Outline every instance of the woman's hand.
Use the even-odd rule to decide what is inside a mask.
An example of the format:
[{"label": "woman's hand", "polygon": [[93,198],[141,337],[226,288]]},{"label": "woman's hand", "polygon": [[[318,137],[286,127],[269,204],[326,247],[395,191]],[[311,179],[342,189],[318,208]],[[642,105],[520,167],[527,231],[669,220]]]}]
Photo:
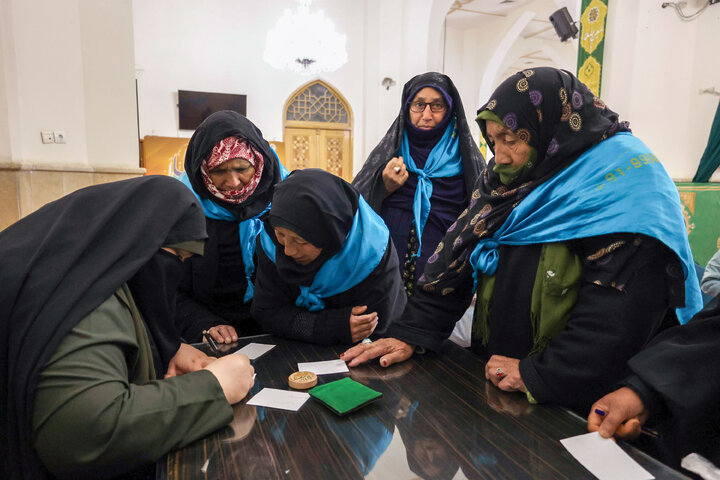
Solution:
[{"label": "woman's hand", "polygon": [[381,366],[386,367],[393,364],[407,360],[414,353],[414,347],[400,340],[393,338],[383,338],[370,343],[361,343],[349,349],[340,355],[341,360],[348,362],[348,366],[353,367],[357,366],[367,361],[381,356],[380,361]]},{"label": "woman's hand", "polygon": [[493,355],[486,364],[485,369],[485,374],[486,378],[503,391],[519,391],[525,393],[526,389],[519,371],[519,359],[511,358],[498,355]]},{"label": "woman's hand", "polygon": [[231,404],[235,404],[244,398],[254,383],[254,369],[247,356],[240,354],[231,354],[218,359],[204,369],[213,373],[217,379],[226,397],[227,401]]},{"label": "woman's hand", "polygon": [[[225,343],[229,344],[238,341],[238,336],[233,326],[227,325],[217,325],[212,327],[207,330],[216,342],[221,344]],[[204,337],[202,342],[207,343],[207,341]]]},{"label": "woman's hand", "polygon": [[613,436],[625,439],[631,439],[636,437],[640,434],[642,426],[649,416],[640,397],[631,389],[627,387],[623,387],[606,395],[592,405],[588,419],[588,430],[592,432],[598,431],[602,437],[608,438]]},{"label": "woman's hand", "polygon": [[409,175],[402,157],[394,157],[387,163],[382,172],[382,177],[385,188],[389,195],[401,187],[407,179]]},{"label": "woman's hand", "polygon": [[367,306],[357,306],[352,308],[350,319],[350,330],[352,341],[357,342],[370,336],[378,325],[378,316],[376,312],[372,312],[367,314],[362,314],[367,310]]},{"label": "woman's hand", "polygon": [[165,378],[168,378],[196,371],[202,369],[217,359],[207,355],[201,351],[185,343],[181,343],[178,350],[169,363]]}]

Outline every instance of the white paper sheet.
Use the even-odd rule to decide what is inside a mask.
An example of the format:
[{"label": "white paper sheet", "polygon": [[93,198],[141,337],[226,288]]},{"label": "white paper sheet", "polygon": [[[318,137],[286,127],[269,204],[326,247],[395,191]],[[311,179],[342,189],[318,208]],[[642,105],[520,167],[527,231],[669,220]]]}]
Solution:
[{"label": "white paper sheet", "polygon": [[232,353],[241,354],[245,354],[251,361],[259,357],[268,351],[275,347],[275,345],[264,344],[256,343],[251,343]]},{"label": "white paper sheet", "polygon": [[309,371],[319,375],[337,373],[348,372],[349,370],[345,361],[338,359],[336,360],[322,361],[316,362],[298,363],[298,371]]},{"label": "white paper sheet", "polygon": [[272,408],[276,408],[285,410],[296,411],[300,409],[310,396],[308,393],[268,388],[264,388],[246,403],[248,405],[263,406]]},{"label": "white paper sheet", "polygon": [[655,478],[626,453],[612,440],[601,437],[598,432],[594,432],[560,440],[563,445],[581,464],[600,480],[650,480]]}]

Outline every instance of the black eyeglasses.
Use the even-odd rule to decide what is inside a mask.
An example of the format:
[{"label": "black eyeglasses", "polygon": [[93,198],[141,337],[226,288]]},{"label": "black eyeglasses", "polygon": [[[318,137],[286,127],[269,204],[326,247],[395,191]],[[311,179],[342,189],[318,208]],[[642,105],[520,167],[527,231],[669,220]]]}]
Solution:
[{"label": "black eyeglasses", "polygon": [[410,104],[410,110],[416,113],[420,113],[424,112],[427,106],[430,106],[431,112],[435,113],[444,112],[447,108],[447,104],[440,102],[426,102],[416,101],[411,103]]}]

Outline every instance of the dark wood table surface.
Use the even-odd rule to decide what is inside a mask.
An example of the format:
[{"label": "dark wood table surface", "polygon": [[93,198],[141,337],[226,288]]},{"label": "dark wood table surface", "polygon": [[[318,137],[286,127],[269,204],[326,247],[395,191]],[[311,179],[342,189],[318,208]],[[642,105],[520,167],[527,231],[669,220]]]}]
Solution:
[{"label": "dark wood table surface", "polygon": [[[311,398],[296,412],[245,405],[248,400],[263,388],[289,389],[287,379],[300,362],[336,359],[345,348],[314,345],[267,336],[244,337],[233,350],[251,342],[273,344],[277,346],[253,362],[257,375],[255,384],[247,398],[234,407],[235,419],[231,425],[168,455],[158,466],[159,477],[171,480],[198,479],[404,479],[591,479],[595,478],[565,450],[558,440],[587,432],[585,420],[561,408],[529,404],[523,394],[501,392],[484,379],[484,364],[470,353],[447,341],[444,354],[415,355],[407,362],[382,369],[376,361],[346,373],[319,376],[319,385],[348,376],[384,394],[381,399],[341,418]],[[631,446],[620,444],[630,456],[658,479],[687,478]]]}]

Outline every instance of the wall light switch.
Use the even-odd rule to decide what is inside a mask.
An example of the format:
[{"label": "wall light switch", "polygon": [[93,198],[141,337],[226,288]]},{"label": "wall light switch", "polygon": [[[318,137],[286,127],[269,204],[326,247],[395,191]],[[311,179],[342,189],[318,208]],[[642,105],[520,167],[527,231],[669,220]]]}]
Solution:
[{"label": "wall light switch", "polygon": [[41,136],[42,142],[43,144],[47,144],[54,143],[54,135],[52,131],[41,131]]},{"label": "wall light switch", "polygon": [[64,131],[54,131],[54,142],[58,144],[62,144],[66,143],[66,135]]}]

